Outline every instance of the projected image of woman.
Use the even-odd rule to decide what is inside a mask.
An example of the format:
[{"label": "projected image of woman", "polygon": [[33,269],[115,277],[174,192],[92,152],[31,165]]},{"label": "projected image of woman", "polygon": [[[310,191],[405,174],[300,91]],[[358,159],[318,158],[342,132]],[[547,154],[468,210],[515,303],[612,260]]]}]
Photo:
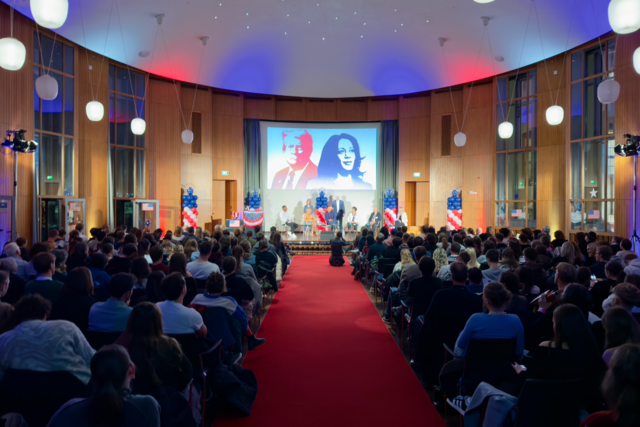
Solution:
[{"label": "projected image of woman", "polygon": [[339,135],[335,135],[329,138],[323,148],[320,160],[318,164],[318,178],[312,180],[307,184],[307,189],[315,189],[319,188],[330,189],[372,189],[372,185],[363,181],[362,176],[367,171],[361,171],[360,168],[363,157],[361,157],[359,145],[357,141],[353,136],[344,133]]}]

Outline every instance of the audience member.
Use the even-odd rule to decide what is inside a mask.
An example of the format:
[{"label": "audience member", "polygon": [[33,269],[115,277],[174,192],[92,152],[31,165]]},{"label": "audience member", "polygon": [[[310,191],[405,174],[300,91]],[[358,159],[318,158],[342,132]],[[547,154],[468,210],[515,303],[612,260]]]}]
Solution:
[{"label": "audience member", "polygon": [[494,282],[499,280],[500,276],[505,270],[501,268],[499,263],[500,259],[500,255],[498,249],[490,249],[486,254],[486,261],[489,268],[482,271],[483,277],[490,282]]},{"label": "audience member", "polygon": [[94,291],[94,286],[91,273],[87,267],[78,267],[69,273],[68,280],[61,289],[61,298],[53,303],[49,320],[66,320],[72,322],[83,332],[87,331],[88,327],[88,320],[90,311],[95,302],[93,297]]},{"label": "audience member", "polygon": [[522,286],[519,276],[516,273],[508,271],[504,271],[498,281],[501,284],[510,292],[512,296],[509,304],[506,310],[509,313],[518,314],[526,311],[529,303],[527,298],[519,293]]},{"label": "audience member", "polygon": [[107,301],[95,303],[91,308],[89,315],[89,326],[87,330],[97,332],[121,332],[125,330],[129,316],[132,310],[129,306],[129,301],[131,297],[136,279],[131,273],[118,273],[111,278],[111,282],[108,288],[110,297]]},{"label": "audience member", "polygon": [[501,269],[511,271],[515,271],[520,265],[518,260],[515,255],[513,250],[507,246],[502,252],[502,256],[499,265]]},{"label": "audience member", "polygon": [[477,294],[481,294],[484,288],[482,271],[478,268],[470,268],[468,271],[468,284],[466,285],[467,291],[473,293]]},{"label": "audience member", "polygon": [[271,250],[270,252],[269,243],[266,238],[262,238],[258,243],[258,251],[254,252],[256,259],[257,270],[256,271],[256,276],[260,279],[266,278],[269,286],[276,291],[279,289],[274,271],[278,261],[277,256]]},{"label": "audience member", "polygon": [[590,266],[591,273],[599,279],[606,279],[605,268],[606,265],[610,260],[612,256],[612,251],[610,246],[606,245],[597,245],[595,252],[595,264]]},{"label": "audience member", "polygon": [[210,261],[210,258],[213,246],[212,242],[206,241],[201,241],[199,245],[199,255],[196,261],[190,262],[186,265],[186,271],[191,274],[194,279],[205,280],[209,277],[211,273],[220,272],[218,265]]},{"label": "audience member", "polygon": [[203,338],[207,336],[207,328],[203,323],[202,316],[194,309],[185,307],[183,303],[187,290],[185,279],[181,274],[176,272],[170,274],[163,279],[160,286],[167,300],[156,304],[162,313],[164,333],[168,335],[189,334],[194,333],[198,336]]},{"label": "audience member", "polygon": [[626,310],[622,307],[613,307],[605,313],[602,319],[602,325],[605,331],[605,341],[603,359],[608,367],[614,353],[624,344],[640,344],[640,327],[636,319]]},{"label": "audience member", "polygon": [[122,246],[120,256],[115,256],[107,263],[106,271],[112,276],[118,273],[129,273],[131,269],[132,260],[137,258],[138,254],[137,246],[133,243],[127,243]]},{"label": "audience member", "polygon": [[166,274],[169,274],[169,266],[164,263],[164,251],[161,245],[157,245],[152,247],[149,251],[149,255],[151,259],[150,267],[152,271],[161,271]]},{"label": "audience member", "polygon": [[38,294],[51,301],[56,301],[60,299],[62,287],[64,286],[64,283],[52,280],[52,278],[55,271],[55,256],[47,251],[36,255],[31,261],[38,275],[36,279],[28,282],[24,289],[25,294]]},{"label": "audience member", "polygon": [[8,258],[13,259],[17,267],[16,275],[26,282],[28,279],[27,270],[28,262],[23,259],[21,253],[20,249],[16,243],[8,243],[4,248],[4,252]]},{"label": "audience member", "polygon": [[0,260],[0,271],[5,271],[9,276],[10,286],[7,292],[2,299],[5,302],[15,304],[23,294],[26,283],[16,273],[18,269],[14,258],[4,258]]},{"label": "audience member", "polygon": [[[0,302],[0,330],[3,324],[8,320],[13,310],[13,306],[11,304],[4,302]],[[10,282],[10,276],[8,272],[0,270],[0,298],[3,298],[7,293],[9,288]]]},{"label": "audience member", "polygon": [[403,240],[396,237],[392,239],[391,245],[387,245],[386,249],[383,252],[383,257],[387,259],[392,259],[396,261],[396,262],[400,261],[400,246]]},{"label": "audience member", "polygon": [[146,301],[156,303],[167,300],[161,288],[161,284],[162,280],[166,277],[164,273],[160,271],[152,271],[147,280],[147,283],[144,294],[140,295],[135,305],[141,302]]},{"label": "audience member", "polygon": [[66,265],[66,261],[68,257],[67,251],[63,249],[55,249],[50,252],[55,256],[55,271],[52,277],[53,280],[65,283],[67,278],[66,271],[67,266]]}]

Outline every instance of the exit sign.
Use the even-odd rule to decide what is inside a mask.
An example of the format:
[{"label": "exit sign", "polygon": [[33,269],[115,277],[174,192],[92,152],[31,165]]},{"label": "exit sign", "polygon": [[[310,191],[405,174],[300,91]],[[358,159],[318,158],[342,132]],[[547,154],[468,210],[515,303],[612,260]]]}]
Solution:
[{"label": "exit sign", "polygon": [[229,171],[222,171],[222,175],[224,176],[228,176],[229,175]]},{"label": "exit sign", "polygon": [[421,173],[419,172],[414,172],[413,175],[415,177],[421,177]]}]

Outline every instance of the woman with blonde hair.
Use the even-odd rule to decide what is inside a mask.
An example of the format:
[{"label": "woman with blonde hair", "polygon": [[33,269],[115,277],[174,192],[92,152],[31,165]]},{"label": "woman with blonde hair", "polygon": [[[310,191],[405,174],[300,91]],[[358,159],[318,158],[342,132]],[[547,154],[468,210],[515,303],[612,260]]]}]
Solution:
[{"label": "woman with blonde hair", "polygon": [[397,263],[394,267],[394,272],[399,270],[402,271],[406,265],[416,264],[412,257],[411,252],[409,249],[402,249],[401,254],[400,252],[401,257],[401,261]]},{"label": "woman with blonde hair", "polygon": [[187,258],[188,262],[197,260],[199,256],[197,241],[193,238],[189,238],[186,242],[184,246],[184,253]]},{"label": "woman with blonde hair", "polygon": [[183,236],[182,235],[183,229],[181,226],[177,226],[175,229],[175,231],[172,237],[172,241],[176,244],[180,244],[182,240]]},{"label": "woman with blonde hair", "polygon": [[169,259],[169,261],[171,257],[176,254],[184,254],[184,247],[180,244],[176,244],[173,248],[171,255],[170,253]]},{"label": "woman with blonde hair", "polygon": [[494,235],[494,228],[491,226],[487,226],[486,229],[486,234],[488,234],[492,236]]},{"label": "woman with blonde hair", "polygon": [[202,227],[197,227],[195,231],[195,236],[200,240],[204,239],[203,238],[203,231]]},{"label": "woman with blonde hair", "polygon": [[438,248],[434,251],[433,256],[433,258],[435,262],[436,265],[435,270],[436,274],[439,272],[442,267],[447,266],[449,265],[448,260],[448,258],[444,249],[442,248]]},{"label": "woman with blonde hair", "polygon": [[468,248],[464,250],[470,255],[470,260],[467,264],[468,269],[475,268],[480,268],[480,266],[478,262],[477,263],[477,258],[475,249],[471,248]]}]

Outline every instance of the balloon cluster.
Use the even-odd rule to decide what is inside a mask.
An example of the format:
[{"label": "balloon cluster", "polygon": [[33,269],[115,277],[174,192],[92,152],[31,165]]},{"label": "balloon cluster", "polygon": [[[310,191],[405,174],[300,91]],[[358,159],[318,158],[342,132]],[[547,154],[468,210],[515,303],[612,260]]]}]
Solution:
[{"label": "balloon cluster", "polygon": [[319,197],[316,198],[316,213],[318,220],[319,225],[318,230],[322,231],[326,231],[326,221],[324,216],[325,210],[328,206],[328,199],[325,195],[325,191],[319,191]]},{"label": "balloon cluster", "polygon": [[462,201],[455,189],[452,193],[452,197],[448,198],[447,203],[447,221],[451,228],[456,230],[460,230],[462,226],[462,209],[461,205]]},{"label": "balloon cluster", "polygon": [[183,195],[183,209],[182,213],[183,219],[183,226],[187,227],[188,226],[197,227],[197,218],[198,214],[197,207],[198,207],[197,202],[198,196],[193,195],[194,190],[190,186],[187,190],[187,195]]},{"label": "balloon cluster", "polygon": [[245,210],[253,211],[260,210],[261,210],[261,199],[258,192],[254,190],[251,194],[246,200],[247,201],[247,205],[245,206]]},{"label": "balloon cluster", "polygon": [[319,195],[320,196],[316,198],[316,209],[323,209],[328,207],[328,199],[329,198],[325,197],[325,193],[324,191],[320,191]]},{"label": "balloon cluster", "polygon": [[384,189],[383,198],[383,204],[385,220],[385,225],[391,228],[395,227],[395,223],[397,218],[397,199],[394,195],[394,190],[390,188]]}]

